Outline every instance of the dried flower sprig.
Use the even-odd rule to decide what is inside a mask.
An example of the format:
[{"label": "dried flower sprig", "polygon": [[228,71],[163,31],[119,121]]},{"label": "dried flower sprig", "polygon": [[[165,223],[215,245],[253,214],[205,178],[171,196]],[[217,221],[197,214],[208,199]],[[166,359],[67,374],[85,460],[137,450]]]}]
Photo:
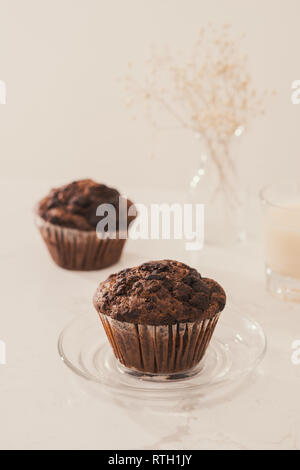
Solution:
[{"label": "dried flower sprig", "polygon": [[231,29],[227,24],[219,29],[209,26],[200,30],[198,38],[188,58],[172,54],[167,51],[163,52],[152,51],[151,58],[147,61],[146,74],[141,80],[135,78],[131,64],[125,79],[129,105],[143,103],[146,108],[146,114],[154,127],[160,128],[155,116],[158,109],[163,110],[182,128],[190,129],[200,136],[206,146],[217,169],[220,183],[219,188],[225,191],[229,199],[233,203],[232,175],[235,171],[235,163],[229,151],[230,142],[233,137],[240,135],[254,117],[264,113],[266,92],[258,93],[253,85],[252,80],[247,69],[247,57],[240,54],[238,48],[239,39],[232,39]]}]

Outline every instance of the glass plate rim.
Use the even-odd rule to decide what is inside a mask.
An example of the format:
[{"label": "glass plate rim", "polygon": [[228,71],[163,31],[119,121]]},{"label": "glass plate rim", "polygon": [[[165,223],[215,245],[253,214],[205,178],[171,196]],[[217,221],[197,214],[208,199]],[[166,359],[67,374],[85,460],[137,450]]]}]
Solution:
[{"label": "glass plate rim", "polygon": [[[128,396],[128,393],[137,391],[136,386],[127,384],[124,386],[125,390],[120,390],[119,385],[107,383],[107,381],[93,376],[83,371],[70,360],[68,358],[63,346],[64,339],[65,335],[74,324],[85,318],[91,318],[89,313],[85,313],[75,317],[66,324],[59,336],[57,345],[59,357],[69,369],[78,376],[86,380],[91,383],[96,383],[102,385],[106,388],[118,392],[118,394]],[[232,311],[230,315],[238,318],[251,324],[256,327],[262,340],[262,347],[260,352],[251,363],[251,366],[245,369],[234,378],[234,381],[238,381],[245,377],[254,370],[255,370],[266,354],[268,344],[266,335],[264,330],[260,323],[249,316],[240,315]],[[145,383],[145,387],[140,389],[143,392],[140,398],[146,400],[154,393],[158,391],[157,389],[151,389],[147,388]],[[211,385],[216,386],[221,383],[228,383],[233,380],[230,378],[222,378]],[[201,384],[189,384],[189,391],[195,391],[201,389]],[[174,388],[169,387],[163,390],[171,394],[178,395],[178,389],[174,387]],[[226,316],[220,319],[225,326],[226,324]],[[174,381],[173,384],[180,382],[178,381]],[[143,394],[148,395],[143,397]]]}]

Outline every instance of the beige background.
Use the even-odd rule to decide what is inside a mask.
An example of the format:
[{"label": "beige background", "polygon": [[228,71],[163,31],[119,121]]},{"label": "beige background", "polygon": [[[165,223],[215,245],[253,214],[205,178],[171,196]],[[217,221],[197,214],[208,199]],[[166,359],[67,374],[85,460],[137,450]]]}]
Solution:
[{"label": "beige background", "polygon": [[0,0],[0,79],[7,81],[7,105],[0,107],[0,148],[2,177],[31,178],[51,181],[55,184],[79,177],[91,176],[126,190],[133,186],[186,187],[195,167],[196,152],[189,138],[167,132],[159,134],[155,147],[155,159],[151,160],[151,131],[141,115],[135,122],[123,104],[123,88],[117,79],[125,74],[128,60],[141,67],[152,44],[171,45],[175,50],[187,47],[195,40],[199,28],[211,21],[217,24],[231,23],[237,33],[247,33],[242,47],[249,55],[251,71],[258,88],[276,89],[278,93],[271,103],[265,118],[258,119],[241,141],[240,157],[254,189],[265,182],[299,172],[299,140],[300,106],[292,105],[290,99],[292,81],[300,78],[299,56],[300,30],[299,26],[300,4],[298,0],[150,0]]},{"label": "beige background", "polygon": [[[266,117],[257,120],[241,141],[239,155],[254,196],[261,184],[277,178],[300,175],[299,146],[300,105],[291,105],[291,82],[300,78],[299,49],[300,42],[300,0],[0,0],[0,79],[7,81],[7,105],[0,105],[0,209],[1,215],[0,274],[1,294],[0,339],[7,344],[7,366],[0,366],[0,449],[300,449],[300,413],[299,390],[300,367],[291,364],[292,342],[300,338],[299,305],[282,303],[265,292],[263,257],[260,245],[255,242],[229,248],[207,246],[192,264],[180,241],[129,241],[120,264],[99,272],[78,273],[61,270],[51,262],[32,219],[32,206],[49,187],[79,177],[90,176],[118,187],[140,202],[137,195],[146,192],[147,200],[165,197],[167,188],[170,201],[186,188],[195,164],[195,142],[184,135],[164,133],[158,139],[155,159],[151,161],[151,130],[141,118],[133,122],[122,102],[122,88],[116,78],[123,76],[129,60],[141,67],[151,44],[168,44],[179,49],[187,47],[195,40],[199,28],[211,21],[218,23],[231,22],[237,33],[247,32],[244,47],[250,58],[250,67],[258,87],[278,90]],[[190,401],[176,404],[169,414],[160,412],[151,402],[149,409],[136,400],[133,407],[113,394],[102,396],[104,387],[91,391],[87,383],[67,370],[57,355],[57,339],[64,326],[83,313],[95,315],[91,300],[97,285],[115,270],[161,258],[179,259],[193,265],[206,276],[217,279],[224,287],[228,296],[227,311],[252,317],[262,324],[268,338],[268,352],[259,369],[240,387],[211,405],[202,407]]]}]

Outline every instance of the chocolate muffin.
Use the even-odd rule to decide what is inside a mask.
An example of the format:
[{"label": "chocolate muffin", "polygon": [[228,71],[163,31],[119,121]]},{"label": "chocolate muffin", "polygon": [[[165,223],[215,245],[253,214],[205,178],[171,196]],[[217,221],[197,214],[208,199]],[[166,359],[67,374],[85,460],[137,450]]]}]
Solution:
[{"label": "chocolate muffin", "polygon": [[[94,270],[107,267],[117,262],[121,255],[127,236],[127,231],[130,224],[137,215],[127,216],[129,208],[133,206],[131,213],[135,213],[135,209],[131,201],[121,197],[118,191],[103,184],[99,184],[90,179],[85,179],[51,190],[49,194],[39,202],[37,209],[37,221],[40,232],[54,261],[63,268],[74,270]],[[97,215],[98,207],[106,204],[111,205],[109,210],[104,206],[101,215]]]},{"label": "chocolate muffin", "polygon": [[224,290],[216,281],[202,277],[196,270],[180,262],[169,260],[147,262],[140,266],[123,270],[116,274],[112,274],[108,279],[100,284],[94,296],[94,305],[100,317],[116,357],[126,368],[146,374],[160,374],[165,375],[180,374],[195,368],[205,354],[221,312],[225,308],[226,298]]}]

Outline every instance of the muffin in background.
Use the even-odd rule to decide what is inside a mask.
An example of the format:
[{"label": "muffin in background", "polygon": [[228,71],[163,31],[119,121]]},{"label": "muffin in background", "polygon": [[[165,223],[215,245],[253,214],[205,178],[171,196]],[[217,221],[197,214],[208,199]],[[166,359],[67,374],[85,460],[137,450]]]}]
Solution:
[{"label": "muffin in background", "polygon": [[180,262],[169,260],[147,262],[140,266],[123,270],[116,274],[112,274],[108,279],[100,284],[94,296],[94,305],[99,315],[116,357],[122,365],[131,370],[147,375],[163,375],[182,374],[195,368],[206,352],[220,315],[225,306],[226,296],[222,287],[214,280],[202,277],[197,271]]},{"label": "muffin in background", "polygon": [[[83,180],[75,181],[67,185],[51,190],[49,194],[38,203],[37,210],[37,225],[52,258],[56,264],[63,268],[73,270],[98,270],[115,264],[120,258],[126,239],[127,231],[130,223],[134,220],[135,216],[128,217],[126,227],[122,227],[119,218],[120,200],[126,211],[133,205],[131,201],[124,199],[120,199],[120,194],[116,189],[110,188],[103,184],[99,184],[90,179]],[[105,216],[96,216],[96,210],[102,204],[110,204],[115,208],[116,220],[116,230],[113,235],[107,231],[107,225],[101,233],[96,232],[97,225]]]}]

